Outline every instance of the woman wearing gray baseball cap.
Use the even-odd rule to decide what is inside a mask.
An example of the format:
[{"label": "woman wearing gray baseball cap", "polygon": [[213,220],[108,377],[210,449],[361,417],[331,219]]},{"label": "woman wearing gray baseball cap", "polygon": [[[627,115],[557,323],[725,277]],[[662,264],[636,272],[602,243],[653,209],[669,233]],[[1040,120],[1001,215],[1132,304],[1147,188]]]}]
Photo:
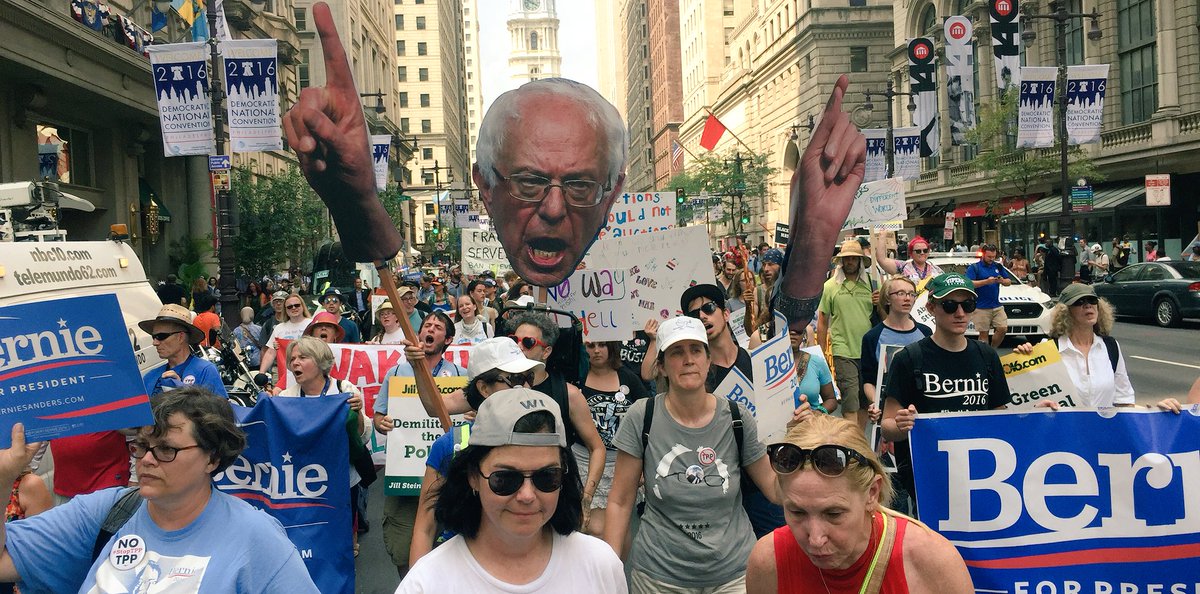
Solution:
[{"label": "woman wearing gray baseball cap", "polygon": [[455,592],[524,592],[623,593],[627,591],[622,564],[614,552],[603,541],[579,532],[582,516],[582,488],[575,460],[567,446],[564,427],[558,405],[548,396],[523,386],[495,392],[482,401],[466,447],[455,455],[439,491],[435,511],[437,521],[458,534],[417,561],[398,588],[397,594],[438,591]]}]

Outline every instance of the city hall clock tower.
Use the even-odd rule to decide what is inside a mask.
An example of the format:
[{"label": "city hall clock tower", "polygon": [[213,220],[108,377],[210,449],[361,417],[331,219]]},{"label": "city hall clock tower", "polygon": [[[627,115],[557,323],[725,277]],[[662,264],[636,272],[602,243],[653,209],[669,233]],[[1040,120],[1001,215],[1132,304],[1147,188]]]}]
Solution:
[{"label": "city hall clock tower", "polygon": [[531,80],[561,76],[561,57],[558,46],[558,32],[559,20],[556,15],[555,0],[510,0],[510,8],[507,23],[510,39],[509,73],[513,88]]}]

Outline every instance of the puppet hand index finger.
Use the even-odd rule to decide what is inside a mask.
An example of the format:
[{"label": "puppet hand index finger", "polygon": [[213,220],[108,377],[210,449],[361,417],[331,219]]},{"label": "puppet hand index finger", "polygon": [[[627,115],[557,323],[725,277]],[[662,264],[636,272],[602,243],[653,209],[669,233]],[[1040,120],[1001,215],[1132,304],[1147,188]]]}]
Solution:
[{"label": "puppet hand index finger", "polygon": [[313,5],[313,18],[321,43],[325,66],[326,86],[330,88],[354,90],[354,84],[344,47],[341,42],[329,6],[324,2],[319,2]]}]

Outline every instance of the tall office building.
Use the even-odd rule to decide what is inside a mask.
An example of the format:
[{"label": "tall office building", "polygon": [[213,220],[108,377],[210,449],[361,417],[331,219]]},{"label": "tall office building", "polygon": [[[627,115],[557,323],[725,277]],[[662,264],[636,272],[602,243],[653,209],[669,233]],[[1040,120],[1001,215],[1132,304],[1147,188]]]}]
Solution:
[{"label": "tall office building", "polygon": [[652,102],[646,0],[623,0],[619,14],[620,30],[625,34],[622,46],[624,60],[626,117],[630,146],[624,190],[631,192],[644,192],[655,190],[652,112]]},{"label": "tall office building", "polygon": [[679,128],[683,119],[679,4],[678,0],[647,0],[647,19],[650,75],[648,83],[651,90],[651,144],[655,189],[668,190],[668,183],[673,176],[683,171],[684,157],[673,159],[672,145],[678,140]]},{"label": "tall office building", "polygon": [[511,0],[507,24],[510,38],[509,74],[514,88],[526,82],[543,78],[560,77],[562,58],[559,52],[558,37],[559,21],[555,7],[555,0]]},{"label": "tall office building", "polygon": [[393,4],[396,64],[397,98],[400,113],[399,124],[401,134],[416,141],[417,149],[413,159],[406,164],[412,179],[409,193],[413,198],[415,225],[414,241],[417,245],[426,244],[439,205],[445,201],[465,198],[470,181],[469,141],[465,39],[464,29],[466,17],[462,0]]}]

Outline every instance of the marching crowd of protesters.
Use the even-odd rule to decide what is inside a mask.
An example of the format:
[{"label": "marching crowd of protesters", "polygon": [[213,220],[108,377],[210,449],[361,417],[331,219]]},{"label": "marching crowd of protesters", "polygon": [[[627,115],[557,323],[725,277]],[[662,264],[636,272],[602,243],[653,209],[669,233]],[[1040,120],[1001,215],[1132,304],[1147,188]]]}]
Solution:
[{"label": "marching crowd of protesters", "polygon": [[[466,376],[467,388],[444,397],[447,408],[472,420],[434,443],[419,497],[384,497],[384,544],[401,577],[400,592],[504,590],[504,584],[540,583],[543,591],[560,591],[585,579],[600,591],[670,592],[799,592],[818,583],[843,592],[878,571],[886,585],[937,583],[953,591],[970,591],[970,579],[954,547],[913,518],[916,493],[906,447],[907,433],[919,413],[1004,408],[1010,395],[992,340],[965,338],[968,320],[1002,335],[1004,322],[995,320],[995,292],[1009,278],[990,245],[966,274],[944,273],[927,260],[928,244],[918,237],[908,245],[912,260],[898,261],[863,240],[847,239],[835,252],[816,318],[806,330],[776,328],[770,294],[785,255],[771,247],[714,254],[714,282],[694,285],[680,296],[679,317],[648,321],[633,341],[561,344],[576,357],[551,358],[561,339],[556,316],[534,305],[531,287],[513,275],[464,275],[456,264],[399,284],[399,308],[357,279],[354,287],[303,294],[284,282],[268,297],[252,282],[233,339],[241,344],[251,366],[270,372],[280,340],[288,341],[282,361],[295,380],[271,397],[349,393],[347,431],[352,444],[350,481],[356,533],[367,530],[363,481],[376,475],[364,446],[371,430],[391,432],[386,378],[373,410],[365,413],[360,387],[333,377],[332,343],[399,344],[408,360],[423,359],[434,376]],[[53,494],[32,470],[39,450],[16,446],[0,459],[0,478],[13,485],[0,579],[23,580],[25,591],[57,591],[72,580],[114,580],[102,561],[85,574],[89,542],[46,543],[38,536],[76,529],[121,502],[121,488],[136,481],[150,517],[188,514],[178,504],[206,498],[235,506],[205,484],[241,446],[232,435],[218,437],[210,426],[229,411],[211,394],[226,395],[217,369],[192,351],[210,337],[201,327],[216,298],[195,282],[191,309],[173,300],[178,291],[160,287],[164,305],[156,318],[140,323],[167,364],[145,376],[157,415],[155,427],[54,440],[50,445],[56,467]],[[1054,312],[1054,339],[1087,407],[1133,405],[1133,390],[1112,330],[1112,308],[1084,283],[1065,286]],[[749,353],[735,338],[744,331],[756,346],[786,330],[797,362],[796,409],[784,442],[763,444],[747,407],[713,395],[732,368],[752,378]],[[301,563],[280,544],[278,525],[259,519],[234,530],[250,547],[275,538],[277,578],[291,590],[314,591]],[[887,473],[861,430],[875,420],[894,444],[899,473]],[[971,389],[951,397],[930,393],[915,377],[931,373],[956,388],[982,373]],[[928,292],[933,331],[912,319],[913,304],[921,291]],[[884,389],[876,385],[883,345],[906,347],[891,357]],[[37,570],[54,558],[79,559],[80,567],[52,574]],[[452,344],[471,348],[465,370],[443,355]],[[885,533],[895,534],[884,570],[873,560]],[[251,568],[231,562],[217,579],[244,580]],[[412,321],[418,340],[411,344],[398,329],[401,314]],[[412,367],[403,359],[387,375],[412,376]],[[744,328],[732,328],[731,313],[746,308]],[[188,554],[207,550],[206,537],[196,536]],[[1169,398],[1160,407],[1178,412],[1183,405]],[[907,541],[927,550],[914,560]],[[583,374],[562,366],[582,359]],[[477,563],[483,572],[454,571]],[[194,481],[179,473],[195,468]]]}]

